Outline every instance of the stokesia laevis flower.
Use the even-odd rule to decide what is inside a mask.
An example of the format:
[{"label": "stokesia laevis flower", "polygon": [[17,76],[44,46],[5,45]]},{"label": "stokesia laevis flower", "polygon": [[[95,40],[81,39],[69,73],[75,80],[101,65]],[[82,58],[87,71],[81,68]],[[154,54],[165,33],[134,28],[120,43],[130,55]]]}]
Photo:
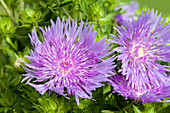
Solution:
[{"label": "stokesia laevis flower", "polygon": [[114,89],[113,93],[117,92],[118,94],[124,96],[126,100],[127,99],[129,98],[134,99],[138,101],[139,100],[143,103],[149,102],[147,103],[156,102],[170,102],[170,100],[166,100],[162,101],[161,99],[165,99],[162,97],[170,98],[170,81],[166,81],[166,84],[162,83],[161,85],[157,87],[151,86],[151,88],[146,90],[144,89],[139,90],[141,91],[136,90],[131,87],[126,84],[128,84],[128,80],[126,80],[125,76],[124,76],[120,74],[118,75],[114,75],[113,77],[109,77],[110,81],[111,80],[109,83],[110,84],[114,87]]},{"label": "stokesia laevis flower", "polygon": [[104,86],[99,82],[106,82],[108,75],[113,73],[112,71],[114,67],[113,62],[114,59],[110,57],[105,60],[101,59],[110,55],[109,48],[110,43],[105,43],[105,37],[99,41],[95,43],[96,31],[93,31],[93,25],[87,25],[87,22],[83,28],[83,21],[80,22],[80,26],[77,28],[77,21],[75,24],[73,19],[72,24],[69,18],[66,23],[63,18],[62,23],[58,17],[55,25],[51,20],[52,26],[44,29],[40,28],[43,32],[44,42],[40,42],[34,28],[33,32],[31,37],[30,35],[31,42],[34,48],[31,51],[30,56],[26,56],[32,64],[25,63],[26,66],[25,69],[28,74],[24,74],[25,78],[22,80],[30,79],[26,82],[36,89],[40,94],[44,94],[48,89],[50,92],[54,91],[58,94],[65,96],[70,95],[75,95],[76,100],[79,105],[79,98],[92,98],[92,91],[99,87]]},{"label": "stokesia laevis flower", "polygon": [[[127,86],[125,87],[128,87],[139,94],[137,97],[144,94],[150,90],[154,90],[154,88],[158,88],[166,86],[170,83],[168,82],[170,79],[166,73],[170,71],[166,65],[162,65],[158,62],[162,61],[166,62],[170,62],[170,45],[165,45],[170,42],[170,25],[165,25],[164,27],[164,24],[166,20],[161,19],[161,14],[157,16],[157,11],[154,15],[154,10],[150,10],[152,11],[147,10],[146,13],[142,12],[141,16],[139,16],[137,21],[135,22],[132,18],[133,22],[128,21],[124,22],[126,27],[123,26],[115,28],[119,34],[118,33],[118,37],[111,35],[115,40],[112,40],[113,43],[117,43],[121,46],[113,49],[121,54],[117,56],[118,60],[122,61],[122,65],[120,70],[119,70],[125,78]],[[123,95],[127,97],[129,96],[125,95]]]}]

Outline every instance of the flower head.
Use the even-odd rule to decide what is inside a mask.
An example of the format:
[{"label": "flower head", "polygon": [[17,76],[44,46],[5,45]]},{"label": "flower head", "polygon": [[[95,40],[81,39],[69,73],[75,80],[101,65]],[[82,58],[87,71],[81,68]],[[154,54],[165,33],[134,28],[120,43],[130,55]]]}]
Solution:
[{"label": "flower head", "polygon": [[160,86],[154,87],[156,86],[151,86],[151,88],[145,89],[144,88],[139,90],[137,90],[127,85],[128,84],[128,80],[126,80],[126,77],[120,74],[118,75],[116,75],[112,77],[109,77],[110,80],[112,80],[108,83],[111,84],[114,88],[114,92],[113,90],[114,94],[116,92],[120,95],[124,96],[126,100],[127,99],[130,98],[139,101],[139,100],[143,103],[149,102],[147,103],[156,102],[170,102],[170,100],[166,100],[162,101],[163,97],[170,98],[170,81],[166,81],[166,83],[162,83]]},{"label": "flower head", "polygon": [[116,51],[120,53],[120,55],[118,55],[118,60],[122,61],[122,66],[120,71],[125,77],[126,75],[127,85],[133,89],[134,89],[140,92],[142,88],[142,90],[147,91],[147,90],[152,88],[153,87],[161,86],[163,83],[167,84],[166,82],[167,78],[169,81],[168,75],[164,72],[169,72],[168,66],[159,64],[159,61],[170,62],[170,45],[165,45],[170,42],[170,25],[167,25],[163,26],[164,22],[165,24],[165,19],[162,23],[161,15],[157,16],[157,11],[155,15],[153,10],[151,10],[148,14],[148,9],[145,14],[143,10],[141,17],[140,15],[135,23],[134,19],[132,22],[128,21],[124,22],[126,27],[122,26],[117,28],[115,28],[119,34],[118,35],[119,39],[115,36],[111,35],[115,40],[112,40],[113,43],[116,43],[120,45],[120,47],[115,48],[115,52]]},{"label": "flower head", "polygon": [[31,42],[34,47],[30,54],[32,56],[26,56],[32,64],[25,63],[26,67],[25,68],[27,74],[24,74],[25,78],[22,80],[30,79],[26,82],[36,89],[40,94],[44,94],[48,89],[50,92],[54,91],[59,94],[64,96],[71,95],[75,95],[77,103],[79,103],[79,98],[92,98],[92,91],[99,87],[104,86],[99,82],[103,82],[107,81],[108,74],[111,74],[114,67],[112,58],[107,58],[106,60],[102,60],[103,57],[107,57],[110,53],[108,48],[110,44],[105,42],[105,37],[101,40],[95,43],[96,31],[93,31],[93,24],[90,28],[90,23],[87,27],[87,22],[83,28],[83,21],[80,22],[80,26],[77,28],[77,21],[75,24],[73,19],[72,24],[69,18],[66,23],[63,18],[62,23],[58,17],[55,25],[51,20],[52,26],[44,29],[40,28],[43,32],[44,42],[40,42],[36,33],[34,29],[31,37],[30,35]]}]

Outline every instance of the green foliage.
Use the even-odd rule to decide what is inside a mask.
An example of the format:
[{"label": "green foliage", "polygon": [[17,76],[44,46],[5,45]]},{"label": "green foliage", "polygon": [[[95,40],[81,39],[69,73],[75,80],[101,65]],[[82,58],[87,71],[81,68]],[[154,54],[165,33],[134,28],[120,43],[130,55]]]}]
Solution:
[{"label": "green foliage", "polygon": [[12,33],[13,24],[11,20],[11,17],[5,16],[0,16],[0,26],[1,24],[0,29],[0,38],[2,38],[11,33]]},{"label": "green foliage", "polygon": [[32,9],[29,7],[27,7],[23,12],[21,16],[22,18],[23,19],[19,21],[22,21],[24,23],[34,23],[42,21],[41,19],[42,13],[41,12],[37,10],[37,11],[33,9]]},{"label": "green foliage", "polygon": [[0,10],[4,11],[3,15],[0,15],[0,112],[11,113],[68,113],[101,113],[155,113],[153,112],[163,113],[170,110],[170,103],[154,103],[148,104],[136,103],[129,99],[125,101],[124,97],[112,93],[113,89],[110,85],[107,84],[103,87],[96,89],[96,91],[93,91],[93,100],[85,99],[80,99],[80,104],[81,105],[77,106],[74,96],[69,96],[70,99],[66,99],[65,97],[59,95],[56,97],[57,94],[53,92],[49,95],[46,92],[44,95],[40,95],[35,89],[25,83],[21,83],[23,76],[21,75],[25,73],[23,68],[24,62],[30,62],[23,56],[27,55],[31,48],[30,40],[27,33],[31,33],[34,27],[38,33],[41,40],[42,38],[42,34],[37,26],[44,27],[50,25],[50,19],[56,21],[57,17],[63,18],[63,16],[66,21],[68,18],[77,20],[78,24],[82,20],[86,21],[87,19],[89,24],[90,23],[94,24],[94,28],[98,31],[98,35],[96,41],[99,41],[103,36],[107,35],[107,38],[110,38],[109,34],[117,34],[113,29],[116,25],[115,16],[120,13],[120,10],[114,11],[115,5],[120,2],[117,0],[32,0],[4,0],[6,7],[1,3]]}]

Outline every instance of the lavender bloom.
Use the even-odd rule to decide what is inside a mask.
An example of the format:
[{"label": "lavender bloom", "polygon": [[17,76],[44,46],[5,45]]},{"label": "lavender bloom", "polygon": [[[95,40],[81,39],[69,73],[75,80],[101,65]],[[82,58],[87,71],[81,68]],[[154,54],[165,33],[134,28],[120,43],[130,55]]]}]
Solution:
[{"label": "lavender bloom", "polygon": [[170,100],[166,100],[162,101],[161,99],[165,99],[162,97],[170,98],[170,81],[166,81],[166,84],[162,83],[161,85],[157,87],[151,86],[150,90],[149,87],[147,90],[143,88],[144,89],[140,89],[140,91],[127,85],[128,84],[128,80],[126,80],[126,77],[121,75],[116,75],[112,77],[110,77],[110,81],[111,80],[109,83],[114,87],[114,89],[113,93],[118,92],[120,96],[121,95],[125,97],[125,99],[132,98],[130,99],[135,99],[135,101],[139,101],[139,100],[143,103],[149,102],[147,103],[156,102],[170,102]]},{"label": "lavender bloom", "polygon": [[170,45],[165,45],[170,42],[170,25],[163,26],[166,20],[162,21],[164,19],[161,19],[161,13],[158,17],[157,15],[157,11],[155,15],[153,10],[151,10],[148,14],[148,9],[144,15],[144,10],[141,15],[142,16],[139,16],[137,21],[135,23],[134,19],[132,22],[128,21],[124,22],[126,27],[122,26],[117,28],[115,28],[119,34],[118,35],[119,39],[115,36],[111,35],[115,40],[112,40],[113,43],[117,43],[121,46],[114,49],[114,50],[120,53],[120,55],[118,55],[118,60],[122,61],[122,66],[119,72],[123,72],[122,73],[127,81],[127,87],[129,87],[135,91],[139,92],[144,91],[153,90],[153,88],[162,87],[162,84],[167,84],[167,80],[169,81],[168,75],[164,72],[169,72],[168,66],[159,64],[159,61],[170,62]]},{"label": "lavender bloom", "polygon": [[123,24],[125,20],[126,21],[127,20],[132,21],[131,17],[134,15],[136,10],[139,6],[139,4],[137,2],[133,1],[132,1],[130,5],[126,5],[119,7],[122,8],[122,11],[126,12],[122,14],[117,14],[115,18],[116,18],[116,22],[119,24]]},{"label": "lavender bloom", "polygon": [[22,76],[27,76],[22,80],[30,79],[26,82],[36,89],[40,94],[44,94],[48,89],[50,92],[54,91],[58,94],[65,96],[70,95],[75,95],[76,100],[79,105],[79,98],[92,98],[92,91],[99,87],[104,86],[99,82],[106,82],[108,75],[113,73],[112,71],[114,67],[112,58],[108,58],[104,60],[101,59],[110,55],[109,48],[110,43],[105,43],[105,37],[101,40],[95,43],[96,31],[93,32],[93,24],[90,28],[90,23],[87,27],[87,23],[83,28],[83,21],[81,21],[80,25],[81,26],[77,27],[77,21],[75,24],[73,19],[72,24],[69,18],[66,23],[63,18],[61,23],[59,18],[58,18],[55,25],[51,20],[52,26],[44,29],[40,28],[43,32],[44,42],[40,42],[34,28],[33,32],[31,37],[30,35],[31,42],[34,48],[31,51],[30,56],[26,56],[32,64],[25,63],[26,66],[25,69],[27,73]]}]

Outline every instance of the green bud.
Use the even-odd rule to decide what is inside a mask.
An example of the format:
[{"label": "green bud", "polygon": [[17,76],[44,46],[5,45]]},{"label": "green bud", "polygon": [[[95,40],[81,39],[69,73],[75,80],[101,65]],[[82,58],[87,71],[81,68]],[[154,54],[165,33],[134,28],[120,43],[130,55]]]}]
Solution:
[{"label": "green bud", "polygon": [[25,72],[23,67],[22,67],[26,61],[25,58],[17,58],[14,63],[14,67],[20,72],[22,73]]}]

